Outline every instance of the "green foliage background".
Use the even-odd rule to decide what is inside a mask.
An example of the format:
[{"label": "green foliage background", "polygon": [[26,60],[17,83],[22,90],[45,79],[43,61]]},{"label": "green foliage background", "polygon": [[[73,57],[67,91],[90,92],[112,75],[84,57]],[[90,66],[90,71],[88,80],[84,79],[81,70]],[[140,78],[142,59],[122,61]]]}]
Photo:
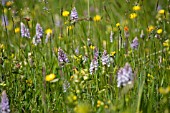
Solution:
[{"label": "green foliage background", "polygon": [[[110,113],[117,112],[124,112],[128,113],[141,112],[146,113],[157,112],[157,113],[170,111],[170,95],[169,97],[170,87],[168,93],[162,95],[159,91],[159,87],[167,88],[170,86],[169,67],[170,62],[169,51],[169,47],[164,47],[163,45],[164,41],[170,38],[170,27],[169,23],[170,13],[170,0],[83,0],[13,0],[10,6],[1,6],[1,10],[0,14],[8,17],[9,25],[0,27],[0,44],[4,44],[0,49],[1,53],[0,54],[0,92],[6,90],[9,97],[11,113],[32,112],[46,112],[51,113],[70,112],[77,112],[81,113],[82,108],[84,112]],[[90,63],[93,58],[93,50],[88,45],[87,40],[90,39],[93,46],[98,48],[101,56],[103,51],[106,50],[109,54],[115,50],[114,62],[109,68],[103,67],[100,60],[98,71],[94,74],[90,75],[89,72]],[[134,82],[133,88],[117,88],[116,78],[118,69],[124,66],[126,62],[129,62],[136,76]],[[131,50],[130,45],[128,49],[130,54],[126,55],[125,49],[123,46],[118,49],[118,39],[120,35],[125,43],[124,26],[128,26],[130,35],[129,40],[129,45],[137,35],[139,42],[139,46],[137,50]],[[69,20],[70,17],[63,17],[61,12],[66,10],[70,12],[72,7],[76,7],[79,18],[83,20],[76,22],[73,29],[69,30],[66,28],[72,24]],[[36,46],[32,44],[32,39],[35,34],[35,29],[36,23],[40,23],[40,24],[44,30],[44,35],[42,39],[42,43]],[[57,59],[58,55],[56,48],[58,49],[59,47],[63,49],[71,62],[62,67],[60,67]],[[30,29],[31,39],[26,38],[22,38],[19,32],[15,32],[15,28],[20,28],[20,22],[23,22]],[[78,60],[74,59],[75,54],[74,50],[78,47],[80,52],[79,55],[87,55],[88,59],[87,63],[83,64]],[[55,82],[45,82],[45,76],[53,72],[60,81]],[[135,12],[132,7],[138,4],[141,8],[141,10],[137,11],[137,18],[133,19],[128,18],[130,14]],[[51,40],[47,43],[45,43],[45,29],[52,29]],[[66,82],[70,82],[70,86],[66,92],[63,91],[63,86]],[[99,15],[103,18],[98,22],[93,21],[94,15]],[[88,70],[84,72],[88,75],[88,80],[84,80],[81,70]],[[110,32],[112,29],[114,33],[113,43],[110,43]],[[151,32],[146,31],[150,25],[154,26],[156,28]],[[163,15],[158,14],[159,9],[165,9],[165,14]],[[140,38],[141,31],[142,29],[145,35],[144,39]],[[157,29],[161,29],[164,31],[161,34],[157,34]],[[75,82],[76,78],[70,79],[71,76],[78,77],[79,82]],[[146,75],[150,74],[155,78],[151,79]],[[120,23],[120,28],[116,27],[116,23]],[[103,103],[99,106],[96,106],[100,103],[99,100]],[[159,36],[159,38],[155,38],[155,34]],[[78,73],[73,70],[76,68]],[[85,20],[86,18],[90,18],[90,20]]]}]

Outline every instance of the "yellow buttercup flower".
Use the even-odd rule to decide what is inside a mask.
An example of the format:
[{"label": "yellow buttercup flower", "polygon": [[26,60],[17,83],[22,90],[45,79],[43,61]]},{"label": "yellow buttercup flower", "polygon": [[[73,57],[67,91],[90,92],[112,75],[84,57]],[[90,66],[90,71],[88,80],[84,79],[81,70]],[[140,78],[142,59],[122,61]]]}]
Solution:
[{"label": "yellow buttercup flower", "polygon": [[160,14],[165,14],[165,10],[162,9],[157,12]]},{"label": "yellow buttercup flower", "polygon": [[147,31],[150,32],[154,30],[156,28],[154,26],[150,25],[149,27],[148,25]]},{"label": "yellow buttercup flower", "polygon": [[70,14],[69,11],[63,11],[62,14],[63,17],[66,17]]},{"label": "yellow buttercup flower", "polygon": [[8,7],[12,5],[14,3],[12,1],[8,1],[7,3],[6,1],[6,6],[8,6]]},{"label": "yellow buttercup flower", "polygon": [[164,31],[162,29],[158,29],[157,32],[159,34],[160,34]]},{"label": "yellow buttercup flower", "polygon": [[142,8],[138,5],[136,6],[134,6],[133,9],[134,11],[138,11]]},{"label": "yellow buttercup flower", "polygon": [[91,45],[90,46],[90,47],[93,51],[95,48],[95,46]]},{"label": "yellow buttercup flower", "polygon": [[99,107],[100,106],[102,102],[99,100],[97,102],[97,107]]},{"label": "yellow buttercup flower", "polygon": [[170,91],[170,86],[169,86],[166,88],[160,87],[159,90],[160,93],[163,94],[168,94]]},{"label": "yellow buttercup flower", "polygon": [[20,28],[18,27],[16,28],[15,29],[15,33],[16,33],[20,32]]},{"label": "yellow buttercup flower", "polygon": [[71,30],[75,27],[73,25],[69,25],[68,27],[67,25],[67,30]]},{"label": "yellow buttercup flower", "polygon": [[33,83],[31,79],[27,80],[26,81],[26,82],[28,86],[32,86],[32,82]]},{"label": "yellow buttercup flower", "polygon": [[149,77],[152,75],[150,74],[146,75]]},{"label": "yellow buttercup flower", "polygon": [[116,23],[116,27],[120,27],[120,23]]},{"label": "yellow buttercup flower", "polygon": [[97,16],[94,16],[93,20],[97,22],[101,20],[101,16],[99,15],[95,15]]},{"label": "yellow buttercup flower", "polygon": [[150,78],[154,79],[153,75],[149,74],[147,75],[149,79]]},{"label": "yellow buttercup flower", "polygon": [[114,51],[110,53],[110,56],[113,56],[117,53]]},{"label": "yellow buttercup flower", "polygon": [[135,13],[131,13],[130,16],[131,19],[135,19],[137,16],[137,14]]},{"label": "yellow buttercup flower", "polygon": [[97,107],[101,107],[99,106],[104,105],[104,103],[102,101],[98,100],[97,103]]},{"label": "yellow buttercup flower", "polygon": [[46,30],[45,33],[48,34],[52,34],[52,28],[51,30],[50,28]]},{"label": "yellow buttercup flower", "polygon": [[82,55],[76,56],[74,54],[74,58],[76,61],[80,61],[82,59]]},{"label": "yellow buttercup flower", "polygon": [[169,39],[167,39],[163,44],[163,46],[168,47],[169,47]]},{"label": "yellow buttercup flower", "polygon": [[50,81],[55,80],[53,79],[57,76],[54,74],[49,74],[48,76],[47,74],[45,79],[46,81]]}]

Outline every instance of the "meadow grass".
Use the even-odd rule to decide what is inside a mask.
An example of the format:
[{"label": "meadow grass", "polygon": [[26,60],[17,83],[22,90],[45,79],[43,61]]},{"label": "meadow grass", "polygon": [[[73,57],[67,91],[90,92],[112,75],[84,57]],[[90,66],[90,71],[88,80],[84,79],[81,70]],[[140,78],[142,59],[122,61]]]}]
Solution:
[{"label": "meadow grass", "polygon": [[[1,35],[0,40],[0,93],[2,93],[1,103],[0,108],[2,113],[4,93],[5,90],[9,101],[9,108],[11,113],[27,113],[31,112],[36,113],[68,113],[115,113],[119,112],[128,113],[166,113],[170,112],[170,65],[169,49],[170,27],[169,23],[170,15],[170,0],[164,0],[148,1],[144,0],[55,0],[2,0],[0,13],[2,18],[0,31]],[[41,43],[33,44],[33,39],[38,37],[36,34],[36,28],[38,22],[43,30],[43,35],[39,37]],[[29,29],[30,37],[22,37],[21,21],[26,28]],[[75,6],[79,18],[70,20],[71,11]],[[122,78],[118,81],[118,77],[126,76],[129,80],[123,85]],[[121,84],[120,88],[118,85],[119,81]],[[119,75],[119,72],[125,73]],[[134,40],[136,36],[138,40]],[[106,56],[103,54],[105,50]],[[104,61],[107,65],[103,64]]]}]

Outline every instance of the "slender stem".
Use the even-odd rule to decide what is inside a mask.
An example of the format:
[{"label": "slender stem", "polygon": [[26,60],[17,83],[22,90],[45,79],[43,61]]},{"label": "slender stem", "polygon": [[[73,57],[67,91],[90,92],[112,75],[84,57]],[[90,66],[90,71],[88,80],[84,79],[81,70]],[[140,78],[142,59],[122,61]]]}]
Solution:
[{"label": "slender stem", "polygon": [[7,35],[6,41],[7,47],[8,49],[9,40],[7,39],[9,39],[7,27],[7,21],[5,17],[5,13],[3,5],[2,7],[2,13],[5,27],[6,37]]},{"label": "slender stem", "polygon": [[[88,18],[90,18],[90,5],[89,0],[88,1]],[[88,37],[90,34],[90,22],[89,20],[88,31]]]},{"label": "slender stem", "polygon": [[46,80],[45,82],[46,71],[45,64],[43,64],[42,71],[43,78],[43,82],[42,87],[43,85],[42,94],[42,102],[44,110],[44,113],[47,113],[46,98]]}]

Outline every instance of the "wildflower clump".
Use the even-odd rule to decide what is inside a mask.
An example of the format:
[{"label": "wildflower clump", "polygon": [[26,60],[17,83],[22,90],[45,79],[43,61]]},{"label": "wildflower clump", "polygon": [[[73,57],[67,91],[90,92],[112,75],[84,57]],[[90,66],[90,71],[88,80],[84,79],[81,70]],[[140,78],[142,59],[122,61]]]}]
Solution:
[{"label": "wildflower clump", "polygon": [[147,76],[147,82],[152,82],[153,78],[154,79],[153,75],[149,74]]},{"label": "wildflower clump", "polygon": [[133,49],[137,49],[139,44],[138,42],[138,38],[136,37],[135,37],[132,42],[131,45],[132,50]]},{"label": "wildflower clump", "polygon": [[126,63],[124,67],[119,69],[117,75],[117,87],[126,86],[128,84],[132,84],[134,77],[134,73],[133,75],[132,69],[129,63]]},{"label": "wildflower clump", "polygon": [[109,53],[108,55],[106,50],[104,50],[101,60],[102,61],[102,65],[106,66],[105,65],[108,67],[110,67],[110,58]]},{"label": "wildflower clump", "polygon": [[68,95],[67,98],[68,104],[76,105],[77,103],[77,96],[72,93]]},{"label": "wildflower clump", "polygon": [[21,26],[21,36],[24,37],[30,38],[30,34],[29,29],[24,25],[25,24],[21,22],[20,24]]},{"label": "wildflower clump", "polygon": [[75,7],[73,7],[72,11],[71,9],[70,20],[76,21],[77,19],[78,21],[78,15],[77,11]]},{"label": "wildflower clump", "polygon": [[7,96],[6,91],[3,91],[2,93],[0,107],[0,112],[3,113],[10,113],[9,102],[9,100]]},{"label": "wildflower clump", "polygon": [[33,38],[33,44],[36,45],[40,43],[41,41],[42,36],[43,38],[43,30],[39,23],[37,23],[36,26],[36,34]]},{"label": "wildflower clump", "polygon": [[97,48],[95,46],[94,51],[94,57],[90,64],[90,70],[89,68],[90,74],[92,74],[96,71],[98,70],[98,66],[99,66],[98,62],[99,52]]},{"label": "wildflower clump", "polygon": [[36,35],[38,38],[42,38],[43,36],[43,30],[40,24],[38,22],[36,25]]},{"label": "wildflower clump", "polygon": [[97,47],[95,47],[94,50],[94,57],[98,58],[99,56],[99,51]]},{"label": "wildflower clump", "polygon": [[96,72],[98,69],[98,64],[99,66],[97,57],[94,57],[90,64],[90,70],[89,68],[90,74],[93,74],[95,70]]},{"label": "wildflower clump", "polygon": [[61,48],[59,48],[58,51],[58,60],[60,65],[63,65],[64,63],[68,63],[69,61],[67,56]]},{"label": "wildflower clump", "polygon": [[104,102],[103,102],[99,100],[97,102],[97,107],[101,107],[100,106],[104,105]]},{"label": "wildflower clump", "polygon": [[99,22],[101,20],[101,16],[99,15],[97,15],[93,17],[93,19],[95,22]]}]

